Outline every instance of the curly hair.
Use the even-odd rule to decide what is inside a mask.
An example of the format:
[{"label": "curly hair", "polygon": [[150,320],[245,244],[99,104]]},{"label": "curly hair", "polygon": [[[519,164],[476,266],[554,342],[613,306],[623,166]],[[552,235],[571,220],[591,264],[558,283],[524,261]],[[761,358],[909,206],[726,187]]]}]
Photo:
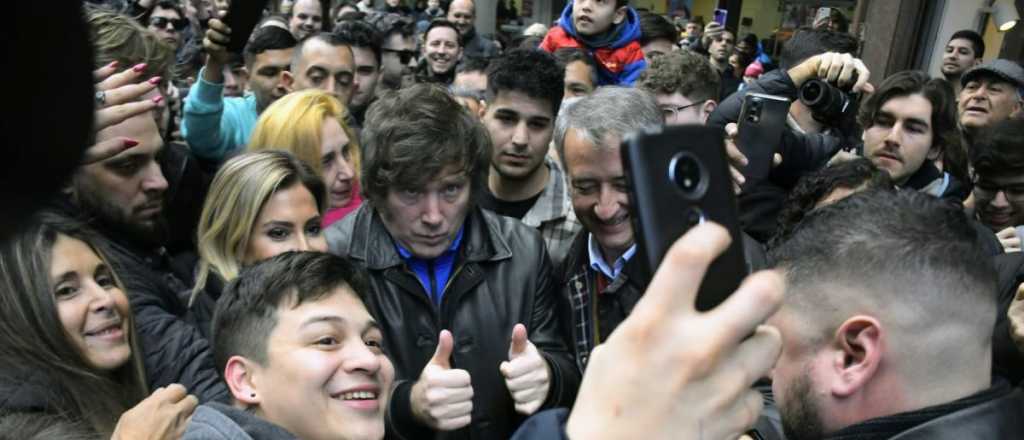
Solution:
[{"label": "curly hair", "polygon": [[787,240],[799,223],[830,195],[838,189],[847,189],[857,191],[871,189],[891,189],[895,188],[888,174],[874,165],[868,158],[858,158],[853,160],[838,163],[810,173],[801,178],[788,196],[778,216],[778,224],[775,236],[770,239],[768,247],[770,249]]},{"label": "curly hair", "polygon": [[677,92],[694,102],[718,99],[720,76],[716,74],[706,57],[690,51],[677,51],[655,58],[648,67],[640,76],[639,87],[653,94],[672,94]]},{"label": "curly hair", "polygon": [[508,91],[520,92],[531,98],[545,100],[550,103],[553,115],[558,113],[564,93],[565,72],[552,55],[538,49],[515,49],[494,60],[487,69],[487,101],[493,103],[499,92]]}]

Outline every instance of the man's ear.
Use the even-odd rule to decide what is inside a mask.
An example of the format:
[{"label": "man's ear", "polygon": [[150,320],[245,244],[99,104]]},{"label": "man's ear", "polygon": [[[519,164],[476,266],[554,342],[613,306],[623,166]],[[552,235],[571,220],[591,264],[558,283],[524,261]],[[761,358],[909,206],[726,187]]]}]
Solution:
[{"label": "man's ear", "polygon": [[936,143],[933,139],[933,143],[928,152],[926,156],[927,160],[933,161],[937,160],[941,157],[944,150],[943,146]]},{"label": "man's ear", "polygon": [[629,5],[618,8],[615,12],[614,18],[613,20],[613,24],[617,25],[621,23],[626,19],[628,12]]},{"label": "man's ear", "polygon": [[713,100],[709,99],[704,102],[701,106],[701,109],[703,113],[701,119],[702,117],[701,123],[706,124],[708,117],[714,112],[717,107],[717,102]]},{"label": "man's ear", "polygon": [[257,382],[257,374],[259,370],[255,362],[241,356],[236,356],[231,357],[226,364],[224,374],[225,381],[234,399],[238,402],[248,407],[258,405],[263,397],[258,389]]},{"label": "man's ear", "polygon": [[488,103],[484,100],[478,100],[479,104],[480,104],[478,114],[479,119],[483,120],[484,117],[487,111]]},{"label": "man's ear", "polygon": [[830,367],[833,371],[834,378],[831,382],[830,391],[834,396],[841,398],[850,397],[864,388],[877,374],[884,355],[885,335],[885,330],[877,319],[862,314],[848,319],[837,329],[832,344],[836,349],[836,354]]},{"label": "man's ear", "polygon": [[295,79],[294,75],[291,71],[287,71],[282,72],[282,82],[285,88],[289,90],[289,91],[293,90]]}]

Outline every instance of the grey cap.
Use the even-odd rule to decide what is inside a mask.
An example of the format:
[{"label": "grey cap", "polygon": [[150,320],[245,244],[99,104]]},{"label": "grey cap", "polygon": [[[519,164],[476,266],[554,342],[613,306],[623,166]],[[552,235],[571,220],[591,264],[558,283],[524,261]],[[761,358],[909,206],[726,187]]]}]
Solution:
[{"label": "grey cap", "polygon": [[996,59],[971,68],[961,76],[961,86],[966,85],[968,81],[982,74],[988,74],[996,76],[1003,80],[1011,83],[1018,88],[1024,88],[1024,69],[1017,63],[1011,60],[1005,59]]}]

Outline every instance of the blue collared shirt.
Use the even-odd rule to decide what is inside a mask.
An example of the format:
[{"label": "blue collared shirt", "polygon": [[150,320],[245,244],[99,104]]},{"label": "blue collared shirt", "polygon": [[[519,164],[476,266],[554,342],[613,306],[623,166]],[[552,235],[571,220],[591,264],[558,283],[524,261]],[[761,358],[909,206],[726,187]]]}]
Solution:
[{"label": "blue collared shirt", "polygon": [[588,250],[590,267],[594,270],[599,272],[606,276],[608,280],[612,280],[616,279],[626,263],[632,258],[636,251],[636,245],[634,244],[616,260],[613,266],[609,267],[602,255],[598,245],[592,234],[588,234]]},{"label": "blue collared shirt", "polygon": [[444,291],[452,272],[465,227],[464,225],[459,231],[452,243],[446,251],[436,258],[429,260],[420,259],[396,242],[395,245],[398,252],[407,265],[416,275],[432,302],[439,307],[443,298]]}]

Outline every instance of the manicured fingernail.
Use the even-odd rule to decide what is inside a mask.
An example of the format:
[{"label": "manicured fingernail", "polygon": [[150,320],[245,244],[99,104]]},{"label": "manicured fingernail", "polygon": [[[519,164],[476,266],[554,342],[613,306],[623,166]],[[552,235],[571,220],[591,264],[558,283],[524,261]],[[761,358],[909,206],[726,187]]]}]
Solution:
[{"label": "manicured fingernail", "polygon": [[111,62],[105,67],[110,68],[116,68],[119,64],[120,63],[116,60],[115,60]]},{"label": "manicured fingernail", "polygon": [[146,81],[149,83],[153,85],[154,85],[158,84],[161,80],[162,79],[160,76],[156,76]]},{"label": "manicured fingernail", "polygon": [[123,145],[124,145],[126,149],[134,147],[138,145],[140,143],[136,140],[132,139],[127,139],[127,138],[123,140]]},{"label": "manicured fingernail", "polygon": [[136,65],[131,69],[137,73],[141,73],[146,67],[146,63],[140,63]]},{"label": "manicured fingernail", "polygon": [[162,95],[161,96],[157,96],[153,98],[152,97],[152,102],[157,103],[155,104],[160,104],[163,100],[164,99]]}]

